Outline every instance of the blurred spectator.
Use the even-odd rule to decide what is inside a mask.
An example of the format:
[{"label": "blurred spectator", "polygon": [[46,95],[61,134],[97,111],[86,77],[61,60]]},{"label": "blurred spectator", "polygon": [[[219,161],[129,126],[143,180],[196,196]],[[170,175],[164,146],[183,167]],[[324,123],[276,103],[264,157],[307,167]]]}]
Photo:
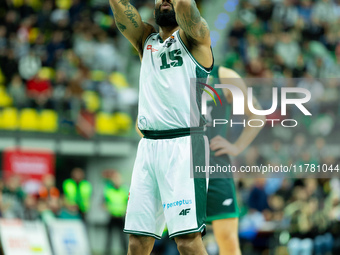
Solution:
[{"label": "blurred spectator", "polygon": [[30,0],[24,0],[22,5],[19,7],[19,11],[21,19],[25,19],[25,18],[29,17],[35,13],[34,9],[32,8],[30,4]]},{"label": "blurred spectator", "polygon": [[[70,20],[71,23],[73,23],[77,21],[79,16],[84,8],[85,2],[80,0],[73,0],[72,3],[72,5],[69,10]],[[93,0],[92,2],[94,2]]]},{"label": "blurred spectator", "polygon": [[251,60],[250,61],[248,66],[247,64],[247,71],[250,79],[251,78],[262,78],[264,77],[265,69],[263,63],[260,59],[256,58],[255,58]]},{"label": "blurred spectator", "polygon": [[[280,39],[277,43],[275,47],[275,51],[283,60],[285,64],[286,65],[291,68],[295,68],[297,60],[297,56],[299,56],[301,51],[299,46],[297,42],[293,40],[292,36],[290,33],[286,32],[282,32],[280,35]],[[286,53],[289,52],[289,54]]]},{"label": "blurred spectator", "polygon": [[7,31],[6,27],[1,25],[0,28],[0,51],[1,55],[2,55],[7,46],[7,40],[6,35]]},{"label": "blurred spectator", "polygon": [[274,8],[272,1],[268,0],[260,0],[260,2],[258,6],[256,7],[255,11],[257,16],[264,22],[265,22],[266,26],[268,25],[267,22],[271,19],[273,10],[273,6]]},{"label": "blurred spectator", "polygon": [[[120,234],[121,246],[124,250],[127,246],[127,242],[126,237],[123,232],[124,226],[124,221],[125,217],[128,198],[129,193],[128,188],[122,185],[121,177],[119,173],[115,171],[111,171],[109,175],[109,179],[106,181],[104,189],[105,208],[109,212],[110,216],[109,221],[107,225],[107,230],[106,253],[107,255],[111,254],[112,236],[114,228],[117,228]],[[126,253],[126,250],[123,252]]]},{"label": "blurred spectator", "polygon": [[41,60],[38,56],[35,55],[34,51],[31,51],[29,54],[21,58],[20,58],[18,66],[19,66],[19,72],[21,77],[27,80],[33,79],[35,75],[37,75],[42,65]]},{"label": "blurred spectator", "polygon": [[322,83],[315,79],[307,72],[304,75],[304,79],[301,80],[297,85],[297,87],[307,89],[311,94],[311,98],[305,105],[311,112],[314,116],[315,115],[319,113],[319,104],[322,98],[325,89]]},{"label": "blurred spectator", "polygon": [[52,40],[51,41],[47,46],[47,57],[46,64],[49,66],[55,66],[56,62],[57,59],[61,57],[62,54],[66,47],[64,40],[64,36],[62,32],[60,31],[55,31],[52,36]]},{"label": "blurred spectator", "polygon": [[0,67],[2,72],[6,79],[6,82],[9,83],[15,74],[18,73],[18,63],[15,57],[13,49],[10,49],[6,51],[5,50],[4,55],[0,55]]},{"label": "blurred spectator", "polygon": [[56,219],[56,215],[51,209],[49,206],[49,205],[48,201],[44,200],[39,200],[38,202],[37,209],[39,213],[40,217],[43,222],[47,224]]},{"label": "blurred spectator", "polygon": [[85,220],[85,214],[89,211],[91,203],[92,185],[88,181],[84,179],[85,175],[84,171],[80,168],[74,168],[71,172],[71,177],[63,182],[63,193],[65,197],[64,204],[65,212],[72,212],[72,214],[75,214],[75,207],[81,215],[82,219]]},{"label": "blurred spectator", "polygon": [[45,79],[43,79],[40,75],[36,75],[35,77],[27,82],[27,93],[29,100],[29,106],[33,108],[37,108],[42,109],[46,108],[50,109],[53,108],[51,99],[53,91],[52,86],[49,80]]},{"label": "blurred spectator", "polygon": [[106,79],[98,84],[98,89],[100,97],[101,95],[102,101],[102,105],[101,110],[105,112],[112,113],[117,106],[118,102],[118,93],[116,89],[113,84],[108,80],[110,79]]},{"label": "blurred spectator", "polygon": [[8,89],[8,93],[11,97],[13,100],[13,106],[20,109],[26,107],[27,105],[26,89],[24,84],[20,76],[21,75],[15,74],[9,84]]},{"label": "blurred spectator", "polygon": [[74,44],[74,52],[77,54],[87,67],[91,67],[94,63],[95,53],[96,44],[94,40],[93,36],[90,30],[86,30],[79,35],[75,37]]},{"label": "blurred spectator", "polygon": [[17,12],[14,10],[9,10],[6,14],[4,23],[7,29],[7,36],[11,35],[12,34],[17,32],[18,26],[19,17],[18,12]]},{"label": "blurred spectator", "polygon": [[311,0],[301,0],[300,4],[298,8],[299,15],[304,21],[307,25],[311,21],[312,9],[312,4]]},{"label": "blurred spectator", "polygon": [[52,98],[54,106],[57,110],[63,112],[70,109],[70,101],[69,103],[70,95],[67,87],[68,83],[66,73],[62,70],[58,70],[56,73],[55,80],[53,86],[53,93]]},{"label": "blurred spectator", "polygon": [[44,200],[48,200],[54,198],[58,199],[60,197],[60,193],[58,189],[55,185],[55,179],[54,175],[49,174],[44,176],[42,181],[42,185],[39,190],[39,198]]},{"label": "blurred spectator", "polygon": [[41,10],[39,10],[37,17],[37,24],[38,26],[43,32],[47,30],[51,29],[52,25],[50,21],[50,16],[53,9],[53,1],[51,0],[46,0],[42,2],[42,5]]},{"label": "blurred spectator", "polygon": [[271,149],[266,156],[266,159],[270,162],[277,164],[281,164],[286,165],[288,162],[289,155],[288,154],[282,147],[282,143],[279,139],[275,139],[272,143],[272,145]]},{"label": "blurred spectator", "polygon": [[39,213],[37,209],[37,199],[35,196],[31,195],[27,195],[24,201],[24,205],[22,219],[25,220],[33,220],[31,221],[38,220],[39,218]]},{"label": "blurred spectator", "polygon": [[58,215],[58,218],[63,219],[83,219],[83,217],[81,213],[80,214],[78,205],[72,202],[67,198],[65,196],[64,202],[63,200],[63,205]]},{"label": "blurred spectator", "polygon": [[99,70],[105,71],[105,72],[109,73],[113,71],[118,68],[119,65],[122,61],[121,57],[118,54],[117,50],[114,45],[113,41],[110,41],[108,37],[106,32],[102,31],[98,36],[98,42],[95,47],[94,58],[93,68]]},{"label": "blurred spectator", "polygon": [[80,60],[74,52],[73,50],[68,50],[64,51],[62,56],[58,61],[56,65],[57,70],[63,71],[66,75],[67,78],[72,78],[79,70]]},{"label": "blurred spectator", "polygon": [[252,189],[249,195],[249,199],[248,202],[249,208],[254,209],[260,212],[262,212],[265,210],[269,209],[268,201],[268,197],[265,191],[264,186],[265,188],[266,179],[260,179],[260,178],[255,180],[255,185]]},{"label": "blurred spectator", "polygon": [[292,74],[293,78],[302,77],[306,71],[306,66],[304,58],[302,54],[301,54],[297,57],[297,61],[295,66],[292,71]]},{"label": "blurred spectator", "polygon": [[71,116],[72,114],[72,119],[75,123],[77,121],[78,117],[83,105],[83,97],[82,99],[83,91],[82,84],[84,79],[83,74],[81,71],[77,71],[77,72],[72,78],[69,83],[67,90],[67,94],[70,98],[71,112],[72,110]]},{"label": "blurred spectator", "polygon": [[314,19],[315,19],[321,22],[327,23],[331,23],[335,21],[336,17],[334,9],[335,5],[334,5],[333,1],[329,0],[320,0],[322,1],[317,1],[313,7],[312,15]]},{"label": "blurred spectator", "polygon": [[14,176],[9,177],[2,192],[2,216],[5,218],[21,218],[23,211],[23,203],[25,196],[25,195],[21,187],[20,179],[18,176],[12,175]]},{"label": "blurred spectator", "polygon": [[277,4],[274,9],[273,14],[273,20],[283,25],[283,28],[287,29],[293,27],[296,23],[298,19],[298,11],[297,7],[293,4],[293,0],[284,0],[283,3]]}]

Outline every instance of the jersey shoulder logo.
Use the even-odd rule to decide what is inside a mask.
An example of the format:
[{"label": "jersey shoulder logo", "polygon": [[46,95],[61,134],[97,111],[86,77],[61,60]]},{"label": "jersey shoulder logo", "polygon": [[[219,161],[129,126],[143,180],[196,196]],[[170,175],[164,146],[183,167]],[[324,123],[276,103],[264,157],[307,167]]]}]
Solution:
[{"label": "jersey shoulder logo", "polygon": [[170,37],[165,43],[163,47],[165,47],[169,48],[172,44],[176,42],[176,40],[174,36],[173,35],[171,36]]},{"label": "jersey shoulder logo", "polygon": [[147,50],[151,50],[153,52],[157,52],[158,50],[154,48],[152,48],[152,45],[148,45],[147,48]]},{"label": "jersey shoulder logo", "polygon": [[181,215],[185,216],[190,212],[190,208],[186,209],[184,209],[178,214]]}]

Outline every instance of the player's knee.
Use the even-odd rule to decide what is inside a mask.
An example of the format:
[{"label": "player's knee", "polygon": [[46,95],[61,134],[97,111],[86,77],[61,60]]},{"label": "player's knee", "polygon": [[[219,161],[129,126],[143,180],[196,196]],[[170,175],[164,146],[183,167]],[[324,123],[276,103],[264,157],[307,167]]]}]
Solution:
[{"label": "player's knee", "polygon": [[218,240],[219,246],[222,246],[224,250],[225,249],[231,251],[237,251],[239,248],[239,243],[238,234],[223,232],[219,234]]},{"label": "player's knee", "polygon": [[193,250],[196,248],[197,244],[198,241],[201,240],[201,234],[199,233],[192,233],[194,234],[189,234],[181,236],[175,238],[175,241],[177,245],[178,251],[181,253],[188,251]]},{"label": "player's knee", "polygon": [[150,246],[151,245],[152,245],[151,241],[149,237],[138,236],[134,235],[130,235],[129,238],[129,245],[128,250],[129,250],[128,254],[130,255],[137,254],[143,254],[142,251],[148,250]]}]

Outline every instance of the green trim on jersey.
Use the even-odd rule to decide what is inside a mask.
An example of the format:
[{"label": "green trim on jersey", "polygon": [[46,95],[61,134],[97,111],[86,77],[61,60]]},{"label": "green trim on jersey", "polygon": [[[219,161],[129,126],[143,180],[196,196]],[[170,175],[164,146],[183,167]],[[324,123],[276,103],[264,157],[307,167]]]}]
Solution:
[{"label": "green trim on jersey", "polygon": [[218,78],[219,80],[219,76],[218,71],[220,66],[219,65],[215,65],[211,71],[210,76],[210,77],[214,78]]},{"label": "green trim on jersey", "polygon": [[178,236],[194,233],[199,232],[203,233],[206,226],[206,224],[203,224],[199,227],[194,229],[182,231],[177,232],[170,235],[169,236],[170,239],[174,238]]},{"label": "green trim on jersey", "polygon": [[[216,88],[216,90],[220,97],[222,102],[222,106],[219,105],[219,103],[216,107],[213,101],[209,101],[208,103],[208,107],[212,107],[211,115],[211,119],[224,119],[229,120],[231,115],[232,106],[227,100],[224,94],[222,89],[218,88]],[[215,127],[209,126],[207,126],[207,131],[206,133],[209,139],[211,139],[218,135],[219,135],[225,138],[227,136],[228,126],[229,125],[219,125]],[[221,66],[214,66],[214,67],[210,74],[209,79],[210,77],[208,84],[212,86],[216,85],[212,83],[213,79],[218,79],[218,82],[221,83],[220,76],[219,78],[218,71],[220,67]],[[210,153],[214,155],[214,152]],[[214,97],[216,97],[215,95],[214,93]]]},{"label": "green trim on jersey", "polygon": [[159,34],[158,32],[157,35],[157,36],[160,41],[160,43],[164,43],[164,42],[160,35]]},{"label": "green trim on jersey", "polygon": [[185,49],[189,56],[195,64],[199,67],[205,72],[209,74],[211,71],[214,64],[213,64],[211,68],[206,68],[202,66],[202,65],[198,63],[196,59],[195,59],[191,53],[187,48],[185,44],[182,40],[179,34],[179,29],[177,32],[179,40],[183,47]]},{"label": "green trim on jersey", "polygon": [[147,42],[151,37],[152,36],[158,34],[156,33],[150,33],[152,34],[148,35],[149,36],[145,39],[143,48],[143,52],[144,52],[146,44],[147,44]]},{"label": "green trim on jersey", "polygon": [[161,239],[161,236],[156,235],[148,232],[139,231],[125,230],[124,228],[123,232],[127,234],[131,234],[139,236],[148,236],[153,237],[159,240]]},{"label": "green trim on jersey", "polygon": [[203,90],[205,87],[204,83],[206,83],[209,75],[206,71],[203,71],[200,67],[196,66],[196,79],[198,79],[196,82],[196,103],[198,107],[200,115],[200,121],[199,126],[201,127],[205,126],[207,122],[205,118],[202,114],[201,110],[201,106],[202,100]]}]

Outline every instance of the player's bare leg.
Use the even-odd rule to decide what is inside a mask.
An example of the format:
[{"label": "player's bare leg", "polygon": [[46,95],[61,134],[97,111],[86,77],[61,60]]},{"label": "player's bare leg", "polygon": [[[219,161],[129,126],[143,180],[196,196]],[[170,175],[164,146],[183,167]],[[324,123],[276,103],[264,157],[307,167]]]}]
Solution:
[{"label": "player's bare leg", "polygon": [[128,255],[150,255],[154,245],[155,239],[152,237],[145,236],[129,235]]},{"label": "player's bare leg", "polygon": [[216,220],[212,222],[213,230],[216,239],[219,247],[219,255],[241,255],[241,252],[239,244],[238,233],[238,218],[228,218],[230,219],[226,219]]},{"label": "player's bare leg", "polygon": [[197,233],[190,234],[181,236],[175,237],[175,241],[177,245],[177,249],[181,255],[207,255],[207,253],[203,244],[202,240],[201,233],[197,232]]}]

